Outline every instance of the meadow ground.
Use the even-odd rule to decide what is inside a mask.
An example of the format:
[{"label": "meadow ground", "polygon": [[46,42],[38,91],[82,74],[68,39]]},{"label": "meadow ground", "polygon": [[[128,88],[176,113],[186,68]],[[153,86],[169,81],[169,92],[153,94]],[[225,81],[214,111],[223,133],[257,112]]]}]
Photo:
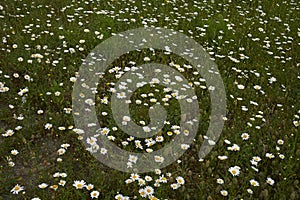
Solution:
[{"label": "meadow ground", "polygon": [[[111,0],[107,1],[93,0],[2,0],[0,4],[0,93],[0,199],[158,199],[300,199],[299,174],[300,74],[299,52],[300,38],[299,16],[300,6],[297,0],[244,0],[239,1],[229,0],[202,1],[174,0],[157,1],[153,0]],[[109,153],[104,147],[97,145],[96,136],[87,140],[92,149],[86,149],[81,140],[86,140],[74,122],[72,95],[74,85],[80,78],[78,72],[84,58],[100,43],[121,32],[141,27],[161,27],[180,32],[193,39],[204,48],[217,65],[226,91],[226,115],[222,133],[211,152],[203,159],[199,160],[198,152],[205,138],[210,120],[211,108],[210,89],[203,78],[187,60],[167,50],[146,48],[128,52],[113,61],[101,77],[95,90],[95,102],[89,100],[84,103],[94,103],[101,128],[101,134],[126,151],[150,153],[173,141],[175,135],[183,134],[179,127],[181,114],[177,92],[166,90],[156,82],[163,81],[180,85],[181,79],[169,80],[167,76],[144,85],[135,90],[129,101],[130,116],[123,118],[123,125],[130,121],[144,127],[145,133],[150,122],[148,111],[151,106],[160,103],[168,113],[163,129],[157,135],[145,139],[130,136],[121,130],[112,115],[111,98],[113,93],[122,99],[131,80],[117,84],[127,73],[146,63],[158,63],[163,64],[183,75],[189,82],[181,87],[193,88],[198,99],[200,117],[197,134],[192,144],[181,146],[186,152],[172,164],[159,170],[138,174],[123,172],[107,167],[88,152],[99,149],[102,155]],[[164,163],[164,158],[156,157],[157,163]],[[136,158],[132,157],[128,165],[135,164]]]}]

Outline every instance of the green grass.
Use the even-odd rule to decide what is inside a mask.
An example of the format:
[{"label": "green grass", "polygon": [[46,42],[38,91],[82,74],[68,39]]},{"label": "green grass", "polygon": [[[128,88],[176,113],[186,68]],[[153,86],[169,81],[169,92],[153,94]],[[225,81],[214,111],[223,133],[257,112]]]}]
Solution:
[{"label": "green grass", "polygon": [[[142,199],[138,190],[148,185],[154,187],[154,196],[160,199],[300,199],[299,176],[299,126],[300,106],[299,102],[300,82],[299,44],[300,44],[299,14],[300,5],[295,1],[238,1],[218,0],[205,2],[199,1],[167,1],[163,4],[158,1],[69,1],[33,1],[25,0],[21,1],[5,0],[0,3],[0,35],[2,39],[0,46],[0,82],[10,90],[0,94],[0,184],[0,199],[31,199],[35,197],[42,199],[89,199],[91,191],[95,190],[100,192],[99,199],[114,199],[118,193],[131,198]],[[116,33],[144,26],[146,20],[148,26],[163,27],[180,31],[197,41],[215,60],[223,80],[227,97],[227,117],[221,137],[210,154],[200,163],[198,153],[209,124],[210,106],[209,91],[196,86],[195,91],[198,97],[201,117],[196,140],[180,159],[162,170],[168,181],[157,187],[152,186],[160,176],[153,172],[139,175],[143,177],[149,174],[154,180],[141,187],[135,182],[126,185],[125,181],[130,178],[130,174],[110,169],[98,161],[87,151],[70,126],[74,126],[72,113],[68,114],[63,109],[72,107],[72,91],[73,83],[69,79],[75,76],[84,59],[96,46]],[[161,50],[155,50],[155,55],[148,49],[126,53],[111,64],[110,68],[118,66],[123,70],[132,61],[136,62],[136,66],[144,64],[144,57],[148,56],[151,61],[167,65],[171,62],[181,65],[190,63],[175,54],[165,55]],[[180,120],[180,113],[177,100],[172,99],[169,106],[165,106],[171,124],[166,126],[160,134],[164,136],[166,142],[154,145],[152,149],[159,149],[172,140],[172,136],[167,136],[167,132],[173,124],[178,124]],[[98,118],[102,126],[111,128],[117,125],[111,115],[110,102],[106,105],[100,103],[96,105]],[[99,82],[96,100],[111,96],[109,83],[118,81],[114,74],[106,73]],[[149,123],[148,106],[130,105],[131,119],[137,123],[141,120]],[[120,130],[109,133],[116,137],[115,143],[128,151],[143,152],[136,149],[133,140],[127,147],[122,147],[122,141],[126,141],[129,136]],[[144,86],[136,91],[131,100],[143,99],[140,94],[152,92],[158,100],[163,97],[162,88],[156,87],[159,92],[148,86]],[[82,180],[94,185],[90,192],[86,189],[79,190],[72,186],[75,180]],[[186,183],[175,191],[170,186],[181,175]],[[192,74],[192,69],[182,73],[191,82],[198,80],[201,76]],[[17,184],[24,186],[25,193],[13,194],[9,191]],[[240,166],[240,176],[233,177],[228,170],[231,166]],[[251,168],[251,160],[253,156],[258,156],[262,159],[256,167],[258,172]],[[71,144],[64,155],[58,155],[57,151],[63,143]],[[49,186],[58,184],[59,180],[65,180],[66,184],[53,191]],[[22,126],[10,137],[3,136],[7,130],[13,130],[18,126]],[[234,152],[226,148],[235,144],[240,147],[240,151]],[[67,177],[53,178],[55,172],[66,173]],[[27,87],[30,91],[21,97],[17,92]],[[257,180],[261,186],[255,187],[250,185],[251,178]],[[242,140],[241,135],[244,131],[250,135],[249,140]],[[40,61],[30,56],[37,53],[44,55]],[[268,176],[275,181],[274,186],[266,183]],[[54,126],[49,131],[44,128],[46,123],[50,123]],[[272,159],[265,157],[266,153],[273,153],[276,157]],[[37,186],[42,183],[47,183],[49,187],[42,189]],[[220,194],[220,190],[227,190],[228,196],[224,197]],[[24,75],[29,75],[34,81],[24,80]],[[15,156],[10,153],[14,148],[20,153]],[[223,178],[224,184],[217,184],[217,178]],[[70,48],[75,48],[75,53],[65,53]],[[238,89],[237,84],[245,85],[245,90]],[[228,160],[221,160],[217,157],[227,155]],[[103,111],[108,112],[108,117],[100,116]],[[275,77],[277,81],[270,83],[270,77]],[[44,110],[44,114],[36,114],[39,109]],[[278,139],[285,141],[282,145],[277,144]],[[235,63],[228,56],[240,60]],[[262,87],[258,90],[254,89],[255,84]],[[142,102],[151,104],[148,98]],[[223,140],[229,140],[231,145],[226,144]],[[9,166],[10,159],[15,165]],[[242,110],[242,106],[247,107],[247,111]],[[284,155],[284,159],[280,159],[279,154]],[[57,162],[57,158],[61,158],[63,162]],[[253,190],[253,194],[249,194],[248,189]],[[13,77],[16,72],[20,78]],[[63,126],[67,130],[58,130]],[[21,56],[24,61],[17,61]],[[54,96],[58,90],[60,95]],[[101,14],[101,10],[108,13]],[[20,115],[25,119],[18,119]]]}]

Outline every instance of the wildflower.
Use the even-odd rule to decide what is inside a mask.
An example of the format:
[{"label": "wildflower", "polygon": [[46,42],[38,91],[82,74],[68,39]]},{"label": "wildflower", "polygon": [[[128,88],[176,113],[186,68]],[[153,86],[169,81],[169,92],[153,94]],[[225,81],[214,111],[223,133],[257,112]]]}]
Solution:
[{"label": "wildflower", "polygon": [[281,139],[280,139],[276,142],[280,145],[283,145],[284,143],[285,142]]},{"label": "wildflower", "polygon": [[257,85],[255,85],[254,88],[256,90],[260,90],[261,88],[261,86]]},{"label": "wildflower", "polygon": [[154,189],[150,186],[146,186],[144,189],[145,193],[148,195],[152,195],[154,193]]},{"label": "wildflower", "polygon": [[250,167],[257,172],[259,171],[256,167],[252,166]]},{"label": "wildflower", "polygon": [[227,149],[233,151],[239,151],[240,149],[240,147],[236,144],[235,143],[232,147],[228,147]]},{"label": "wildflower", "polygon": [[181,185],[184,185],[185,181],[183,177],[179,176],[176,178],[177,183]]},{"label": "wildflower", "polygon": [[97,190],[93,191],[90,193],[91,198],[98,198],[100,193],[98,192],[100,191],[95,191]]},{"label": "wildflower", "polygon": [[159,162],[160,163],[164,162],[164,158],[161,156],[154,156],[155,162]]},{"label": "wildflower", "polygon": [[149,57],[145,57],[144,60],[145,62],[149,62],[150,60],[150,58]]},{"label": "wildflower", "polygon": [[133,182],[133,180],[132,179],[128,179],[124,181],[126,182],[124,183],[129,184]]},{"label": "wildflower", "polygon": [[252,157],[252,160],[257,161],[255,162],[260,162],[261,160],[261,158],[257,156],[253,156],[255,157]]},{"label": "wildflower", "polygon": [[164,140],[163,136],[157,136],[156,138],[156,142],[163,142]]},{"label": "wildflower", "polygon": [[246,87],[243,85],[239,84],[237,85],[238,89],[242,90]]},{"label": "wildflower", "polygon": [[275,182],[272,178],[268,177],[266,181],[268,184],[272,186]]},{"label": "wildflower", "polygon": [[8,130],[3,134],[2,135],[2,136],[7,137],[14,135],[14,131],[10,129]]},{"label": "wildflower", "polygon": [[249,138],[250,137],[248,133],[243,133],[241,136],[243,140],[248,140]]},{"label": "wildflower", "polygon": [[145,176],[145,180],[149,182],[152,181],[152,177],[150,176]]},{"label": "wildflower", "polygon": [[73,186],[77,189],[82,189],[86,186],[86,182],[83,180],[80,181],[76,180],[75,182],[74,180]]},{"label": "wildflower", "polygon": [[221,160],[225,160],[229,157],[225,156],[218,156],[218,159]]},{"label": "wildflower", "polygon": [[131,162],[136,163],[138,159],[138,157],[133,155],[129,155],[129,159],[127,159]]},{"label": "wildflower", "polygon": [[145,133],[149,133],[151,130],[148,126],[144,126],[143,129],[143,130]]},{"label": "wildflower", "polygon": [[61,92],[57,91],[53,94],[55,94],[55,96],[60,96]]},{"label": "wildflower", "polygon": [[225,139],[224,142],[227,144],[231,144],[231,142],[230,141]]},{"label": "wildflower", "polygon": [[285,157],[283,154],[279,154],[279,158],[282,159],[286,158]]},{"label": "wildflower", "polygon": [[181,149],[186,150],[191,146],[187,144],[181,144]]},{"label": "wildflower", "polygon": [[15,150],[11,150],[11,154],[14,155],[15,155],[19,154],[18,150],[14,149]]},{"label": "wildflower", "polygon": [[138,174],[132,173],[130,177],[133,181],[138,180],[140,176]]},{"label": "wildflower", "polygon": [[155,169],[155,174],[160,175],[162,173],[160,169]]},{"label": "wildflower", "polygon": [[61,147],[66,149],[71,146],[69,145],[71,144],[66,143],[64,144],[62,144]]},{"label": "wildflower", "polygon": [[221,190],[220,192],[222,196],[227,196],[228,194],[229,193],[225,190]]},{"label": "wildflower", "polygon": [[218,178],[217,181],[218,184],[224,184],[224,180],[220,178]]},{"label": "wildflower", "polygon": [[17,95],[22,96],[29,91],[27,87],[26,88],[19,90],[21,91],[17,93],[19,94]]},{"label": "wildflower", "polygon": [[271,159],[275,157],[272,153],[266,153],[266,157],[270,158]]},{"label": "wildflower", "polygon": [[117,93],[117,97],[118,99],[122,99],[126,98],[126,93],[124,92],[119,92],[121,93]]},{"label": "wildflower", "polygon": [[107,154],[108,150],[104,148],[101,148],[100,151],[100,153],[104,155]]},{"label": "wildflower", "polygon": [[59,173],[59,176],[64,178],[68,176],[67,175],[66,173]]},{"label": "wildflower", "polygon": [[171,183],[171,188],[174,190],[178,189],[180,186],[180,184],[173,183],[172,185]]},{"label": "wildflower", "polygon": [[77,78],[76,77],[72,77],[71,76],[70,81],[74,83],[75,81],[76,83]]},{"label": "wildflower", "polygon": [[64,186],[66,183],[66,181],[64,180],[60,180],[58,184],[62,186]]},{"label": "wildflower", "polygon": [[123,199],[123,195],[119,194],[115,196],[115,199],[118,200],[122,200]]},{"label": "wildflower", "polygon": [[50,188],[54,190],[57,190],[58,189],[58,185],[51,185]]},{"label": "wildflower", "polygon": [[91,106],[95,105],[95,102],[91,99],[87,99],[86,98],[85,103]]},{"label": "wildflower", "polygon": [[37,186],[42,189],[43,189],[47,187],[49,185],[45,183],[42,183]]},{"label": "wildflower", "polygon": [[70,114],[72,110],[72,108],[64,108],[64,110],[66,114]]},{"label": "wildflower", "polygon": [[106,127],[104,128],[99,132],[103,135],[108,135],[108,134],[110,131],[110,129]]},{"label": "wildflower", "polygon": [[235,167],[230,167],[228,171],[234,176],[238,176],[240,173],[240,167],[238,166],[233,166]]},{"label": "wildflower", "polygon": [[57,155],[62,155],[67,151],[63,148],[59,148],[61,149],[58,149],[57,153],[59,154]]},{"label": "wildflower", "polygon": [[116,140],[115,139],[115,137],[113,136],[108,136],[107,138],[112,141]]},{"label": "wildflower", "polygon": [[24,187],[19,185],[20,184],[18,184],[13,187],[15,188],[12,188],[10,192],[14,193],[12,194],[17,194],[21,191],[24,190]]},{"label": "wildflower", "polygon": [[88,144],[93,145],[95,145],[97,141],[98,140],[94,137],[90,137],[86,139]]},{"label": "wildflower", "polygon": [[167,178],[163,175],[159,177],[158,181],[162,183],[167,183]]},{"label": "wildflower", "polygon": [[140,195],[145,198],[147,196],[147,192],[146,194],[145,189],[140,189],[139,192]]},{"label": "wildflower", "polygon": [[66,130],[66,128],[62,126],[58,127],[58,131],[59,130],[63,131]]},{"label": "wildflower", "polygon": [[50,129],[52,128],[52,124],[48,123],[45,124],[45,129],[49,130]]},{"label": "wildflower", "polygon": [[138,185],[140,186],[144,186],[146,183],[146,181],[141,178],[139,178],[138,181]]},{"label": "wildflower", "polygon": [[250,183],[252,186],[257,186],[255,187],[259,186],[259,182],[253,179],[252,180],[251,178]]},{"label": "wildflower", "polygon": [[9,161],[8,164],[10,167],[14,167],[15,165],[16,164],[12,161]]},{"label": "wildflower", "polygon": [[247,189],[247,191],[249,194],[253,194],[253,191],[251,189]]}]

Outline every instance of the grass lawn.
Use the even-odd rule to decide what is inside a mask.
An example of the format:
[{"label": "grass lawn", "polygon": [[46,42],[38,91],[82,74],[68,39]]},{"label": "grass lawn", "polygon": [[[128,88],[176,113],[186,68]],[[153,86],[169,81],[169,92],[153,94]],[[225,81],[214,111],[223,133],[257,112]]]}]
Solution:
[{"label": "grass lawn", "polygon": [[[0,112],[0,199],[105,199],[192,199],[300,199],[299,133],[300,115],[300,3],[295,0],[220,0],[208,1],[168,0],[162,1],[140,0],[1,0],[0,6]],[[87,138],[75,122],[77,115],[73,91],[75,85],[84,83],[80,71],[88,55],[99,45],[122,32],[142,27],[160,27],[184,34],[201,45],[216,65],[223,82],[226,93],[226,115],[221,136],[212,144],[213,148],[203,159],[199,159],[198,153],[203,143],[208,141],[206,137],[211,119],[212,106],[211,89],[203,76],[190,61],[175,53],[164,49],[142,48],[126,52],[111,62],[106,70],[100,74],[94,89],[94,99],[87,100],[80,94],[85,103],[93,106],[101,129],[98,135]],[[106,138],[117,147],[131,153],[142,153],[152,156],[151,152],[167,147],[179,135],[186,134],[181,127],[182,110],[180,93],[191,88],[196,96],[199,120],[192,122],[198,125],[194,141],[189,145],[182,143],[180,147],[186,151],[167,166],[145,173],[126,172],[114,169],[99,161],[91,151],[98,151],[103,156],[109,155],[110,151],[102,145],[100,138]],[[139,75],[140,65],[158,63],[185,77],[186,83],[176,76],[174,81],[166,74],[155,77],[149,82],[141,77],[141,86],[130,91],[132,72]],[[155,104],[166,111],[165,119],[158,122],[164,126],[152,136],[142,138],[131,136],[134,131],[124,131],[131,123],[143,128],[144,135],[150,134],[147,125],[151,124],[157,114],[161,114],[161,110],[150,111]],[[122,100],[128,91],[131,95],[127,101],[129,117],[119,114],[125,109],[122,105],[114,109],[113,99]],[[179,87],[180,92],[172,91],[157,82],[166,82]],[[130,172],[131,165],[140,161],[132,156],[126,164]],[[167,159],[159,155],[154,162],[163,164]],[[102,50],[108,52],[118,46],[116,42]],[[114,52],[121,51],[125,44],[121,42]],[[169,46],[184,45],[179,40]],[[129,159],[120,156],[120,161]],[[171,155],[178,155],[175,150]],[[144,168],[154,167],[150,164]],[[189,52],[194,50],[184,49]]]}]

